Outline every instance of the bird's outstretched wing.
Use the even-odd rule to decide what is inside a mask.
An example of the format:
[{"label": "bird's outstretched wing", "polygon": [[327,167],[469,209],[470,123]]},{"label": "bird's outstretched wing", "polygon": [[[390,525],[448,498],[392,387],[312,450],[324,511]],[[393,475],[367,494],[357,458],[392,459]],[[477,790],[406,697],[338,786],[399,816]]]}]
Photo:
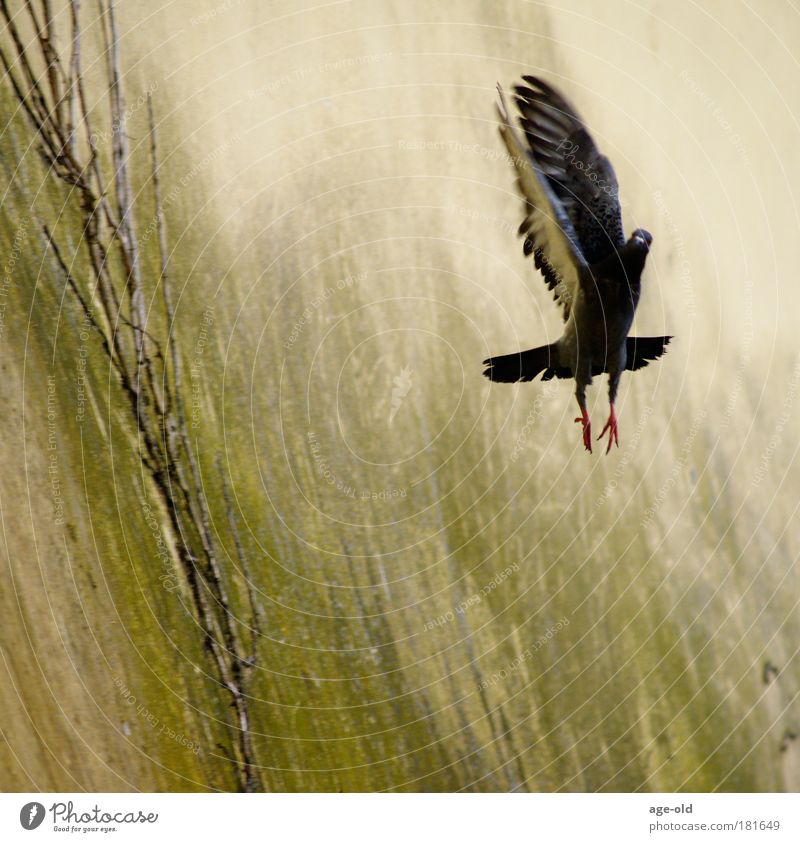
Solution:
[{"label": "bird's outstretched wing", "polygon": [[544,277],[549,289],[554,290],[557,302],[563,306],[565,321],[569,315],[571,304],[579,288],[582,278],[588,271],[588,265],[581,251],[577,235],[567,214],[537,162],[525,147],[518,133],[511,123],[503,89],[498,84],[499,102],[500,132],[517,173],[519,189],[526,203],[526,216],[520,227],[520,234],[526,236],[526,254],[533,253],[536,266]]},{"label": "bird's outstretched wing", "polygon": [[532,156],[568,215],[575,231],[584,258],[591,264],[600,262],[625,242],[616,176],[609,159],[599,152],[583,121],[572,106],[548,84],[533,76],[522,76],[527,85],[515,85],[515,102],[521,114],[521,125],[526,135]]}]

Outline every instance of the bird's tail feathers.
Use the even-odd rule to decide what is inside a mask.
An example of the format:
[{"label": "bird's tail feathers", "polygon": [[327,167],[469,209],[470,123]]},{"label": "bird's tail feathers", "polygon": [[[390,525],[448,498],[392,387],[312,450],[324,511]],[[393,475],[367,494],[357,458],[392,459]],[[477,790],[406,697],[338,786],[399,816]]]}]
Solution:
[{"label": "bird's tail feathers", "polygon": [[633,371],[645,367],[652,361],[663,355],[666,351],[666,347],[673,337],[669,336],[659,337],[629,337],[627,339],[627,358],[626,369]]},{"label": "bird's tail feathers", "polygon": [[548,380],[554,377],[569,378],[573,376],[572,370],[560,365],[557,344],[551,344],[517,353],[489,358],[482,363],[487,367],[483,373],[490,381],[509,383],[531,381],[543,372],[542,380]]},{"label": "bird's tail feathers", "polygon": [[[570,368],[560,364],[557,344],[551,344],[520,352],[486,359],[483,363],[486,367],[483,373],[490,381],[508,383],[532,381],[542,372],[542,381],[554,378],[571,379],[574,375]],[[662,337],[628,337],[626,346],[627,358],[626,369],[632,371],[640,370],[664,354],[672,336]],[[602,374],[604,369],[598,366],[591,372],[593,376]]]}]

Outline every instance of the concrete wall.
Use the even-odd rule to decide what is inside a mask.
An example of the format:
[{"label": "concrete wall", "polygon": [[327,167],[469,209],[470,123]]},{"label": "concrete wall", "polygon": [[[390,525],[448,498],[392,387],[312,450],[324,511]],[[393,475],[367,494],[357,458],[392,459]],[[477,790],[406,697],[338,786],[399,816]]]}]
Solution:
[{"label": "concrete wall", "polygon": [[[785,735],[800,730],[796,556],[798,355],[795,343],[798,149],[796,49],[800,23],[789,5],[622,3],[431,2],[231,3],[123,4],[121,13],[139,234],[152,218],[145,116],[136,97],[150,89],[160,124],[177,323],[174,338],[196,376],[186,385],[196,447],[243,637],[253,622],[218,479],[217,456],[222,453],[258,606],[257,662],[248,686],[254,749],[263,788],[286,790],[795,790],[800,746]],[[44,247],[35,219],[59,217],[63,241],[81,253],[74,197],[48,177],[6,87],[2,113],[2,256],[20,251],[10,270],[3,336],[3,552],[0,781],[6,789],[235,789],[235,723],[187,604],[166,587],[140,472],[133,421],[99,345],[81,340],[81,312]],[[560,317],[514,234],[522,211],[493,121],[494,87],[531,71],[561,86],[583,113],[620,178],[626,229],[643,226],[655,235],[634,332],[677,337],[664,360],[622,381],[620,451],[590,457],[580,448],[569,384],[491,385],[481,377],[481,359],[556,338]],[[86,419],[75,421],[80,356],[88,356]],[[590,407],[597,422],[606,414],[605,384],[596,380]],[[163,336],[152,273],[153,332]],[[155,241],[144,242],[147,265],[155,273]],[[102,94],[99,64],[91,91]]]}]

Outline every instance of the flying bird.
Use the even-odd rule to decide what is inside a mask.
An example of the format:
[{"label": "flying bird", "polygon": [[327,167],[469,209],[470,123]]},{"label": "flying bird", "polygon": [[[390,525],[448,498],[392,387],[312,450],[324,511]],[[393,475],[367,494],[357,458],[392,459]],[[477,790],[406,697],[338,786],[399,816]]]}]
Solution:
[{"label": "flying bird", "polygon": [[574,108],[548,84],[534,76],[522,76],[526,85],[516,85],[513,91],[527,145],[512,124],[503,90],[498,84],[500,132],[516,170],[518,187],[526,203],[526,216],[519,228],[525,256],[530,256],[562,310],[565,326],[561,338],[552,344],[485,360],[484,375],[494,382],[528,382],[543,372],[541,380],[574,378],[582,428],[584,447],[591,453],[591,425],[586,403],[586,388],[595,376],[608,372],[609,417],[598,438],[609,435],[606,453],[619,441],[615,403],[622,370],[638,371],[663,354],[672,337],[628,337],[640,295],[640,280],[652,242],[651,234],[640,227],[625,241],[616,175],[608,158],[601,154]]}]

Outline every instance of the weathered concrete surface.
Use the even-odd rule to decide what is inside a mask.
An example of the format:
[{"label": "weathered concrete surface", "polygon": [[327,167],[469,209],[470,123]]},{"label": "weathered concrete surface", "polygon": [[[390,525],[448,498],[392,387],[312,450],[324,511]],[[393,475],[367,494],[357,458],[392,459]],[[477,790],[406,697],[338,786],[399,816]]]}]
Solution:
[{"label": "weathered concrete surface", "polygon": [[[215,530],[230,553],[227,568],[244,639],[251,618],[214,463],[223,454],[259,607],[261,634],[249,695],[256,756],[264,788],[287,790],[627,790],[797,790],[799,744],[783,737],[800,729],[796,556],[798,364],[794,322],[798,216],[791,178],[800,164],[796,103],[798,20],[787,4],[717,4],[713,11],[646,2],[641,8],[584,2],[539,5],[509,2],[291,3],[122,4],[134,173],[142,191],[138,223],[149,268],[155,266],[145,124],[137,93],[151,89],[164,138],[164,179],[181,352],[196,374],[185,386]],[[7,789],[229,789],[235,787],[230,707],[157,543],[159,504],[140,471],[131,416],[96,338],[81,339],[81,315],[40,238],[35,215],[54,221],[73,254],[81,241],[71,196],[49,180],[3,90],[1,258],[20,252],[9,272],[2,338],[2,580],[0,784]],[[494,84],[531,71],[547,75],[573,97],[618,169],[627,228],[643,225],[656,237],[636,331],[677,334],[666,359],[622,383],[621,449],[606,459],[582,453],[567,384],[493,388],[480,376],[482,358],[555,337],[559,318],[514,236],[520,209],[493,121]],[[85,416],[77,422],[81,358],[87,359]],[[595,383],[595,418],[605,413],[604,383]],[[156,296],[151,329],[164,335]]]}]

